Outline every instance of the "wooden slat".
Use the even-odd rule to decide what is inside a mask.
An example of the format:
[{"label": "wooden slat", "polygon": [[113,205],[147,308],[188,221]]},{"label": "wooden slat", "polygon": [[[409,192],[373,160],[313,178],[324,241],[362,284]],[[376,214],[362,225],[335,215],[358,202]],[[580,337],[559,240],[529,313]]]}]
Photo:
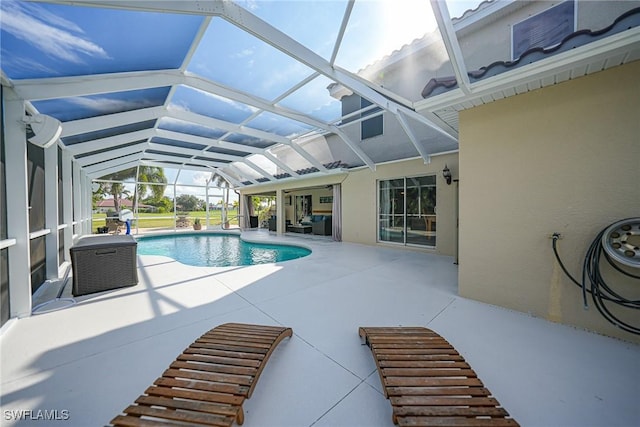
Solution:
[{"label": "wooden slat", "polygon": [[463,398],[446,396],[402,396],[400,397],[390,397],[389,399],[393,405],[400,406],[498,406],[499,404],[497,400],[493,398],[481,397],[461,397]]},{"label": "wooden slat", "polygon": [[249,331],[253,331],[258,332],[265,335],[272,335],[275,337],[281,334],[284,328],[275,326],[256,325],[237,323],[227,323],[217,327],[218,330]]},{"label": "wooden slat", "polygon": [[215,349],[235,351],[257,353],[265,353],[269,349],[262,345],[257,347],[252,345],[238,341],[228,340],[207,339],[206,337],[199,337],[191,346],[203,347]]},{"label": "wooden slat", "polygon": [[377,353],[383,356],[388,356],[393,357],[401,355],[451,355],[458,356],[459,354],[455,349],[451,348],[441,348],[437,349],[433,348],[419,348],[407,349],[408,348],[400,349],[377,349]]},{"label": "wooden slat", "polygon": [[497,417],[504,417],[508,415],[507,411],[503,408],[497,407],[469,407],[465,408],[455,407],[445,407],[415,406],[403,406],[394,409],[396,416],[455,416],[476,417],[480,416],[484,417],[488,416]]},{"label": "wooden slat", "polygon": [[[238,357],[228,357],[212,356],[201,354],[201,361],[205,361],[209,363],[237,366],[253,367],[257,368],[260,364],[260,360],[246,359]],[[193,353],[186,352],[182,354],[188,357]]]},{"label": "wooden slat", "polygon": [[264,354],[262,353],[235,352],[231,351],[226,351],[190,346],[183,352],[189,354],[197,354],[213,356],[232,358],[237,358],[255,360],[261,361],[264,357]]},{"label": "wooden slat", "polygon": [[173,398],[181,398],[193,400],[217,403],[239,406],[243,403],[245,397],[229,394],[217,393],[195,390],[182,389],[160,386],[153,386],[146,389],[145,392],[147,395],[158,396]]},{"label": "wooden slat", "polygon": [[145,420],[140,418],[136,416],[127,416],[119,415],[112,420],[111,423],[113,426],[124,427],[155,427],[159,426],[168,425],[174,427],[195,427],[193,426],[201,427],[201,424],[186,423],[182,423],[173,421],[151,420]]},{"label": "wooden slat", "polygon": [[155,396],[147,396],[143,395],[136,399],[135,403],[148,406],[163,407],[173,409],[182,409],[195,411],[214,414],[228,418],[235,418],[237,412],[237,408],[228,405],[224,405],[199,401],[181,400]]},{"label": "wooden slat", "polygon": [[422,327],[399,326],[397,327],[366,327],[367,333],[368,336],[391,335],[412,335],[419,334],[423,335],[440,336],[440,335],[433,331],[429,329]]},{"label": "wooden slat", "polygon": [[496,418],[471,418],[437,417],[403,417],[397,419],[399,420],[398,425],[402,427],[516,427],[520,425],[514,419]]},{"label": "wooden slat", "polygon": [[404,361],[390,360],[381,360],[378,365],[382,368],[455,368],[470,369],[470,366],[464,362],[444,360],[429,361],[417,360],[408,360]]},{"label": "wooden slat", "polygon": [[368,338],[368,342],[370,346],[375,345],[389,343],[405,343],[412,342],[435,343],[443,343],[450,344],[441,337],[417,334],[406,334],[404,335],[378,335]]},{"label": "wooden slat", "polygon": [[449,378],[427,377],[389,377],[385,379],[385,385],[392,387],[418,387],[441,386],[448,386],[446,385],[456,386],[469,385],[468,378]]},{"label": "wooden slat", "polygon": [[377,352],[379,362],[380,361],[453,361],[461,361],[465,360],[454,350],[442,351],[425,350],[427,351],[408,353],[393,353],[389,354]]},{"label": "wooden slat", "polygon": [[382,350],[405,349],[449,349],[452,347],[446,342],[427,342],[413,341],[406,343],[387,343],[373,344],[371,347],[376,350]]},{"label": "wooden slat", "polygon": [[226,324],[219,326],[204,334],[185,350],[155,382],[153,386],[146,389],[145,394],[136,399],[135,404],[126,408],[123,415],[116,416],[111,422],[114,426],[138,426],[143,427],[157,425],[188,426],[186,425],[229,427],[235,422],[242,424],[244,420],[242,405],[245,399],[249,398],[268,359],[275,348],[284,338],[293,336],[290,328],[257,325],[235,324]]},{"label": "wooden slat", "polygon": [[191,390],[196,390],[212,392],[224,394],[224,396],[245,396],[248,392],[248,387],[235,384],[219,383],[204,381],[196,381],[162,377],[155,380],[154,384],[160,386],[179,388]]},{"label": "wooden slat", "polygon": [[248,376],[212,373],[210,372],[195,371],[184,369],[168,369],[161,375],[164,377],[183,378],[206,381],[224,383],[228,383],[249,386],[252,382],[252,377]]},{"label": "wooden slat", "polygon": [[225,427],[229,423],[226,418],[211,414],[202,413],[187,411],[178,411],[168,410],[136,405],[133,405],[126,408],[124,412],[130,415],[151,417],[156,418],[170,420],[174,420],[204,425]]},{"label": "wooden slat", "polygon": [[[261,349],[264,351],[268,350],[270,346],[266,343],[258,343],[250,341],[244,341],[222,340],[215,337],[211,337],[203,336],[196,342],[202,343],[217,344],[231,346],[241,347],[249,349]],[[248,351],[247,349],[243,351]]]},{"label": "wooden slat", "polygon": [[178,358],[178,360],[189,361],[195,361],[228,366],[235,366],[247,368],[256,368],[261,364],[252,360],[242,359],[225,358],[210,356],[188,354],[182,353]]},{"label": "wooden slat", "polygon": [[273,341],[271,337],[264,337],[259,335],[242,333],[226,332],[216,332],[210,332],[203,335],[204,339],[214,340],[218,340],[241,341],[244,343],[248,342],[253,343],[261,343],[269,345]]},{"label": "wooden slat", "polygon": [[177,361],[173,362],[171,366],[175,364],[181,363],[198,366],[197,370],[221,373],[225,373],[239,375],[255,376],[256,368],[250,367],[223,365],[210,363],[210,360],[205,357],[200,357],[196,355],[182,355],[182,354],[177,357]]},{"label": "wooden slat", "polygon": [[482,387],[480,382],[478,379],[478,386],[466,387],[456,387],[452,386],[448,387],[388,387],[387,390],[389,396],[403,396],[401,395],[409,396],[413,395],[432,396],[446,396],[450,395],[463,396],[488,396],[492,394],[486,388]]},{"label": "wooden slat", "polygon": [[459,369],[455,368],[449,369],[421,368],[382,368],[382,372],[385,377],[411,376],[414,377],[475,377],[476,375],[472,369]]},{"label": "wooden slat", "polygon": [[394,423],[403,426],[446,426],[450,427],[499,426],[518,426],[517,422],[510,418],[508,413],[482,384],[473,370],[447,341],[436,333],[426,328],[414,327],[391,327],[389,328],[360,328],[359,333],[371,349],[387,397],[392,405]]}]

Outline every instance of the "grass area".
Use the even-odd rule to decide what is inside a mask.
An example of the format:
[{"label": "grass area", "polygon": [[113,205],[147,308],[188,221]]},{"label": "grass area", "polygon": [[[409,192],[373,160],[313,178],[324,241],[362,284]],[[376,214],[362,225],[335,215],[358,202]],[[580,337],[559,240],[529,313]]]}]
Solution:
[{"label": "grass area", "polygon": [[[140,213],[138,219],[137,226],[141,228],[170,228],[174,226],[174,218],[173,213]],[[206,211],[195,211],[191,212],[179,213],[179,215],[186,215],[192,224],[195,218],[200,218],[202,224],[204,225],[206,221]],[[94,213],[92,216],[93,221],[92,228],[100,227],[105,225],[106,213]],[[221,218],[222,212],[219,210],[213,210],[209,212],[210,225],[217,225],[221,224]],[[237,210],[231,210],[227,212],[231,225],[238,225],[238,214]]]}]

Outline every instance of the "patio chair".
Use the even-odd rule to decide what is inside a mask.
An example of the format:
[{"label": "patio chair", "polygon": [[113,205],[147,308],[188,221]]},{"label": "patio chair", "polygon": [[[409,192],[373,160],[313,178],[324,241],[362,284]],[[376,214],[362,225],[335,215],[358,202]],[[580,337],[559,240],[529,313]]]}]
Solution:
[{"label": "patio chair", "polygon": [[106,223],[107,233],[110,234],[120,234],[121,230],[121,228],[120,227],[124,224],[117,219],[118,218],[115,219],[107,218]]},{"label": "patio chair", "polygon": [[130,406],[110,422],[114,426],[149,426],[175,422],[190,423],[211,426],[231,426],[235,422],[240,425],[244,422],[243,402],[251,396],[261,373],[274,349],[284,338],[292,336],[292,328],[232,323],[227,323],[208,331],[187,348],[154,383]]},{"label": "patio chair", "polygon": [[176,220],[176,227],[178,228],[182,228],[189,227],[190,225],[190,221],[187,216],[178,216]]},{"label": "patio chair", "polygon": [[490,393],[464,359],[445,339],[430,329],[419,327],[359,327],[359,334],[372,351],[384,391],[385,396],[390,400],[393,412],[392,417],[394,424],[404,426],[520,426]]}]

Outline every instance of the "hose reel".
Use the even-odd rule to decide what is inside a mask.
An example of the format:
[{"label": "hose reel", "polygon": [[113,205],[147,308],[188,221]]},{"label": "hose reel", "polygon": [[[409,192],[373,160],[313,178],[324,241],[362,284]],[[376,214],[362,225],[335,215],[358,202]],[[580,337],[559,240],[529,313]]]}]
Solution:
[{"label": "hose reel", "polygon": [[602,245],[609,256],[615,261],[632,268],[640,268],[640,218],[631,218],[614,223],[606,229],[602,237]]},{"label": "hose reel", "polygon": [[613,304],[629,309],[640,310],[640,299],[628,299],[612,289],[611,285],[607,283],[599,269],[602,255],[616,272],[628,277],[640,280],[640,275],[634,275],[620,265],[634,269],[640,269],[640,218],[628,218],[611,224],[600,232],[590,245],[584,258],[581,282],[577,281],[567,270],[561,260],[557,250],[557,241],[561,236],[555,232],[552,237],[552,245],[555,256],[561,268],[571,281],[582,289],[584,308],[588,308],[588,295],[590,295],[594,305],[605,319],[619,328],[636,335],[640,335],[640,325],[633,325],[620,319],[607,305]]}]

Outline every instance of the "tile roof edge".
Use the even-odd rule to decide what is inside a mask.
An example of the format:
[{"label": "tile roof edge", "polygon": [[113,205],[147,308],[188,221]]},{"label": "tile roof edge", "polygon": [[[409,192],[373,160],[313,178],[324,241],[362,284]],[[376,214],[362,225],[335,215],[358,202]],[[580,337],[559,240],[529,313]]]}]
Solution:
[{"label": "tile roof edge", "polygon": [[[479,80],[483,78],[495,75],[500,73],[495,69],[500,68],[506,69],[513,68],[525,62],[527,58],[537,54],[544,56],[551,55],[565,48],[570,41],[581,36],[599,37],[613,30],[622,21],[634,15],[638,15],[640,21],[640,7],[629,10],[614,20],[612,24],[600,30],[595,30],[585,29],[576,31],[568,35],[558,44],[549,48],[534,47],[527,50],[518,58],[512,61],[496,61],[488,65],[467,73],[472,80]],[[428,81],[421,93],[422,98],[427,98],[433,95],[436,95],[451,89],[457,86],[457,82],[455,76],[446,76],[448,77],[433,78]],[[640,23],[633,26],[619,30],[620,32],[639,25]],[[578,46],[584,45],[589,43],[583,43]]]}]

